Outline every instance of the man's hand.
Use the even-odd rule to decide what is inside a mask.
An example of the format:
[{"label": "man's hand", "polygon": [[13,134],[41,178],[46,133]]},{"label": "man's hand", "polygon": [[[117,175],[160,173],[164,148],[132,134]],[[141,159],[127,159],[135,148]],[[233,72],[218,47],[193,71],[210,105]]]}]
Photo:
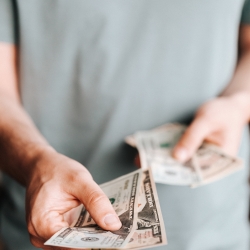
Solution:
[{"label": "man's hand", "polygon": [[199,108],[193,121],[173,150],[173,156],[180,161],[183,162],[189,159],[202,143],[204,141],[215,144],[222,148],[226,153],[233,155],[237,154],[243,128],[249,119],[250,107],[250,96],[246,93],[241,93],[230,96],[218,97],[208,102]]},{"label": "man's hand", "polygon": [[191,124],[179,142],[174,149],[173,156],[179,160],[184,161],[191,157],[195,150],[200,146],[203,141],[207,141],[218,145],[228,153],[233,155],[237,153],[243,126],[250,121],[250,25],[241,25],[239,32],[239,55],[237,67],[231,81],[222,93],[220,97],[206,103],[198,110],[193,122]]},{"label": "man's hand", "polygon": [[[47,248],[43,245],[46,240],[63,227],[69,227],[69,222],[67,218],[72,209],[83,203],[86,208],[99,226],[107,230],[113,231],[117,230],[121,227],[121,223],[112,206],[108,198],[94,181],[87,169],[77,162],[52,150],[45,153],[36,163],[27,188],[26,203],[26,211],[28,228],[30,235],[31,241],[34,246],[46,249]],[[59,249],[50,247],[48,249]]]},{"label": "man's hand", "polygon": [[109,230],[118,230],[121,226],[119,219],[112,207],[109,200],[92,178],[87,169],[77,162],[57,153],[56,151],[52,149],[44,137],[40,133],[31,119],[21,106],[18,89],[16,61],[17,55],[17,49],[15,45],[0,43],[0,111],[1,115],[0,124],[0,169],[14,178],[27,188],[26,203],[26,213],[28,228],[32,243],[38,247],[48,249],[59,249],[52,247],[46,248],[43,243],[57,231],[63,227],[69,226],[69,215],[73,213],[72,209],[83,203],[93,218],[100,227]]}]

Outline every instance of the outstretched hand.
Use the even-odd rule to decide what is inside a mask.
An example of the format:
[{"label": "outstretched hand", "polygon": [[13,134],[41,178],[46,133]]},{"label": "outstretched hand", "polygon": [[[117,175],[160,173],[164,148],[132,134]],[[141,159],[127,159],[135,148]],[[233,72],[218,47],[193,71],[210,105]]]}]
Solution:
[{"label": "outstretched hand", "polygon": [[193,121],[187,129],[173,150],[173,155],[178,161],[184,162],[189,159],[204,141],[214,144],[222,148],[227,154],[234,155],[237,153],[243,128],[249,120],[250,102],[250,97],[244,95],[239,95],[224,97],[218,97],[202,105],[198,110]]},{"label": "outstretched hand", "polygon": [[87,210],[98,225],[104,229],[112,231],[118,230],[122,225],[112,206],[108,198],[94,181],[88,170],[79,163],[67,157],[52,151],[45,154],[39,159],[35,165],[31,179],[27,188],[26,201],[26,209],[28,229],[31,241],[34,246],[45,249],[61,249],[56,247],[45,247],[44,242],[50,238],[55,233],[62,228],[69,226],[68,215],[74,208],[83,203]]}]

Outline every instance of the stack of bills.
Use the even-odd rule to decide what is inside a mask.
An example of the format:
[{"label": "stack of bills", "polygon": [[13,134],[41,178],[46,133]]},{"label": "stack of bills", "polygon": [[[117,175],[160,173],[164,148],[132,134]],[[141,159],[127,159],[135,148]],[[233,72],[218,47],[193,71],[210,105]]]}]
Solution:
[{"label": "stack of bills", "polygon": [[108,197],[120,219],[122,223],[122,227],[118,231],[112,232],[103,230],[102,228],[98,227],[82,204],[75,213],[77,213],[76,219],[70,227],[62,229],[49,239],[44,245],[48,245],[62,247],[88,249],[118,249],[122,248],[127,249],[141,249],[150,247],[159,246],[167,244],[166,234],[155,185],[152,176],[150,168],[136,171],[107,183],[100,186]]},{"label": "stack of bills", "polygon": [[146,131],[140,131],[125,138],[125,141],[130,145],[138,149],[140,157],[141,166],[144,170],[151,166],[155,182],[160,183],[174,185],[188,185],[192,187],[195,187],[210,183],[226,176],[242,168],[243,165],[240,159],[227,155],[218,147],[214,145],[204,143],[197,151],[190,160],[182,164],[175,160],[172,156],[172,150],[186,129],[186,126],[179,124],[167,124],[152,130]]}]

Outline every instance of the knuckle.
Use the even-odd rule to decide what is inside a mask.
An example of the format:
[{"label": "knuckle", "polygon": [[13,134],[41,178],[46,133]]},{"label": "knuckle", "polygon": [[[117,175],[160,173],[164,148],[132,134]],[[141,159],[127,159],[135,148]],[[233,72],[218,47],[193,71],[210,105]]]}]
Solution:
[{"label": "knuckle", "polygon": [[192,142],[194,140],[195,134],[193,133],[193,129],[189,127],[186,132],[183,136],[181,140],[180,141],[180,145],[186,147],[188,147],[191,141]]},{"label": "knuckle", "polygon": [[94,206],[99,203],[102,202],[103,202],[104,199],[106,199],[106,197],[98,191],[94,190],[96,191],[92,191],[89,195],[87,200],[88,206]]},{"label": "knuckle", "polygon": [[36,234],[33,224],[32,225],[31,221],[29,221],[27,227],[29,234],[36,236]]},{"label": "knuckle", "polygon": [[38,217],[33,214],[33,216],[30,216],[30,219],[28,225],[28,230],[30,234],[36,237],[37,237],[41,236],[40,232],[43,227],[44,221],[46,221],[46,217],[44,215],[42,221],[41,218]]},{"label": "knuckle", "polygon": [[35,231],[36,224],[37,225],[41,224],[39,222],[39,220],[38,222],[36,218],[33,214],[33,216],[31,216],[30,223],[32,226]]},{"label": "knuckle", "polygon": [[186,154],[190,154],[190,151],[192,151],[192,144],[189,142],[192,142],[192,138],[188,138],[190,139],[181,142],[179,146],[180,148],[186,150],[184,151],[188,153]]},{"label": "knuckle", "polygon": [[79,184],[85,183],[87,181],[93,181],[93,179],[90,173],[84,168],[82,168],[79,174],[79,171],[77,172],[70,173],[67,177],[67,179],[68,183],[72,183],[72,185],[63,185],[63,188],[70,193],[74,192],[74,191],[79,189]]}]

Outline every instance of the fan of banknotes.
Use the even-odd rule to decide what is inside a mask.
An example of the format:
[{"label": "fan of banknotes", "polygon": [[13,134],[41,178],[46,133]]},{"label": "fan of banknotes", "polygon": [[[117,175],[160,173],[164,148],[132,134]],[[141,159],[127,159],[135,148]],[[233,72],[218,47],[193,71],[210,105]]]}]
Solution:
[{"label": "fan of banknotes", "polygon": [[102,189],[108,197],[122,223],[122,227],[118,231],[112,232],[103,230],[102,228],[98,227],[84,207],[83,205],[79,206],[75,212],[77,216],[75,220],[70,227],[62,229],[49,239],[44,245],[48,245],[62,247],[86,249],[140,249],[157,246],[165,245],[167,242],[164,224],[154,181],[150,169],[144,170],[139,170],[109,182],[101,185]]},{"label": "fan of banknotes", "polygon": [[229,156],[225,153],[217,146],[205,143],[199,148],[190,160],[182,164],[175,160],[171,155],[172,149],[185,131],[186,126],[179,124],[166,124],[152,130],[135,132],[136,133],[125,138],[125,141],[130,145],[138,149],[140,157],[141,166],[144,170],[151,166],[155,182],[160,183],[174,185],[188,185],[192,187],[196,187],[213,182],[241,169],[243,165],[241,160],[238,158]]}]

